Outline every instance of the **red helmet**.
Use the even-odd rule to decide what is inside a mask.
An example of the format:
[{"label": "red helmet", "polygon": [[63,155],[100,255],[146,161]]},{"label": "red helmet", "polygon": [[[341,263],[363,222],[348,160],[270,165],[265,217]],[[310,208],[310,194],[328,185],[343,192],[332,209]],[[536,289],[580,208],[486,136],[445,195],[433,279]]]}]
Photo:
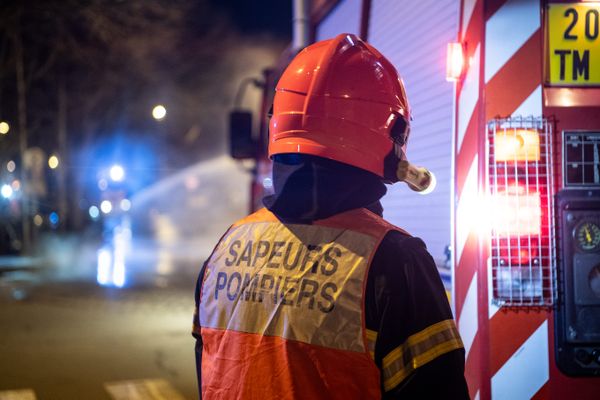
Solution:
[{"label": "red helmet", "polygon": [[397,162],[403,158],[409,129],[410,111],[403,83],[394,66],[372,46],[351,34],[341,34],[333,39],[318,42],[302,50],[291,62],[277,84],[269,130],[269,156],[287,153],[303,153],[331,159],[369,171],[391,182],[397,181],[396,172]]}]

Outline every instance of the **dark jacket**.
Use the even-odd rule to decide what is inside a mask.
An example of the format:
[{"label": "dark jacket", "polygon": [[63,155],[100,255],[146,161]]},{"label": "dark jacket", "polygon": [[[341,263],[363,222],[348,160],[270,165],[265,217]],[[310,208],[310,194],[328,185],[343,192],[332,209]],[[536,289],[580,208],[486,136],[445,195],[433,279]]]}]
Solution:
[{"label": "dark jacket", "polygon": [[[425,362],[415,362],[417,368],[404,378],[390,387],[390,377],[386,383],[384,360],[401,350],[405,353],[411,342],[431,331],[435,325],[453,318],[446,295],[436,267],[422,240],[402,234],[398,231],[390,231],[382,241],[373,258],[367,281],[365,306],[366,328],[377,333],[374,359],[382,371],[382,391],[384,399],[405,399],[442,398],[456,399],[469,398],[464,375],[464,349],[453,349]],[[317,157],[304,155],[276,156],[273,168],[274,194],[263,199],[264,205],[283,222],[307,224],[347,210],[364,207],[381,216],[383,211],[379,200],[386,192],[386,187],[378,177],[360,169]],[[194,316],[194,336],[200,341],[198,319]],[[426,339],[418,348],[421,353],[428,351]],[[198,307],[199,286],[196,290],[196,311]],[[198,357],[201,357],[201,344],[196,346]],[[204,267],[200,274],[199,283],[204,273]]]}]

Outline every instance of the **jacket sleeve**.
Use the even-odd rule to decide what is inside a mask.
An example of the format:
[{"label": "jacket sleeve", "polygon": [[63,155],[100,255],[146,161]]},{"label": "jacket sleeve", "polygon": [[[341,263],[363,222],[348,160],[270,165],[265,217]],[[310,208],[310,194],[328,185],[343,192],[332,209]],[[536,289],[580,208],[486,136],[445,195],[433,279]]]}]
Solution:
[{"label": "jacket sleeve", "polygon": [[452,316],[445,291],[435,264],[422,241],[392,230],[386,235],[374,256],[368,276],[365,308],[366,316],[367,337],[376,363],[380,369],[383,399],[432,398],[445,398],[468,399],[468,392],[464,375],[464,348]]}]

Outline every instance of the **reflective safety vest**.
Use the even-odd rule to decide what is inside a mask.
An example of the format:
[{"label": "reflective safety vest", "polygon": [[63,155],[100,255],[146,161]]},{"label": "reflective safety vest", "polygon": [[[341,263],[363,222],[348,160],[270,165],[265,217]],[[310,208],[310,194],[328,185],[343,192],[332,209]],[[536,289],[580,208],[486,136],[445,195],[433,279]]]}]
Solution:
[{"label": "reflective safety vest", "polygon": [[375,342],[365,328],[365,291],[368,271],[372,258],[385,234],[392,229],[399,230],[366,209],[351,210],[309,225],[281,223],[270,211],[262,209],[233,225],[217,245],[206,266],[200,296],[199,317],[203,347],[201,371],[202,399],[376,399],[381,397],[380,372],[373,359]]}]

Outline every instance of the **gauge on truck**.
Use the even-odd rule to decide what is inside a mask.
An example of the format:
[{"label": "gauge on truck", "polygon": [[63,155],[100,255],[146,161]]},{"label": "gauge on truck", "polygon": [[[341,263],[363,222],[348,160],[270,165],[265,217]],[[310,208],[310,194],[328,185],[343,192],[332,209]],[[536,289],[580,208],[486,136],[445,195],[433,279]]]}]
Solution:
[{"label": "gauge on truck", "polygon": [[578,247],[582,250],[586,252],[591,252],[600,250],[600,227],[596,223],[589,221],[584,221],[576,226],[574,230],[574,235],[575,241]]}]

